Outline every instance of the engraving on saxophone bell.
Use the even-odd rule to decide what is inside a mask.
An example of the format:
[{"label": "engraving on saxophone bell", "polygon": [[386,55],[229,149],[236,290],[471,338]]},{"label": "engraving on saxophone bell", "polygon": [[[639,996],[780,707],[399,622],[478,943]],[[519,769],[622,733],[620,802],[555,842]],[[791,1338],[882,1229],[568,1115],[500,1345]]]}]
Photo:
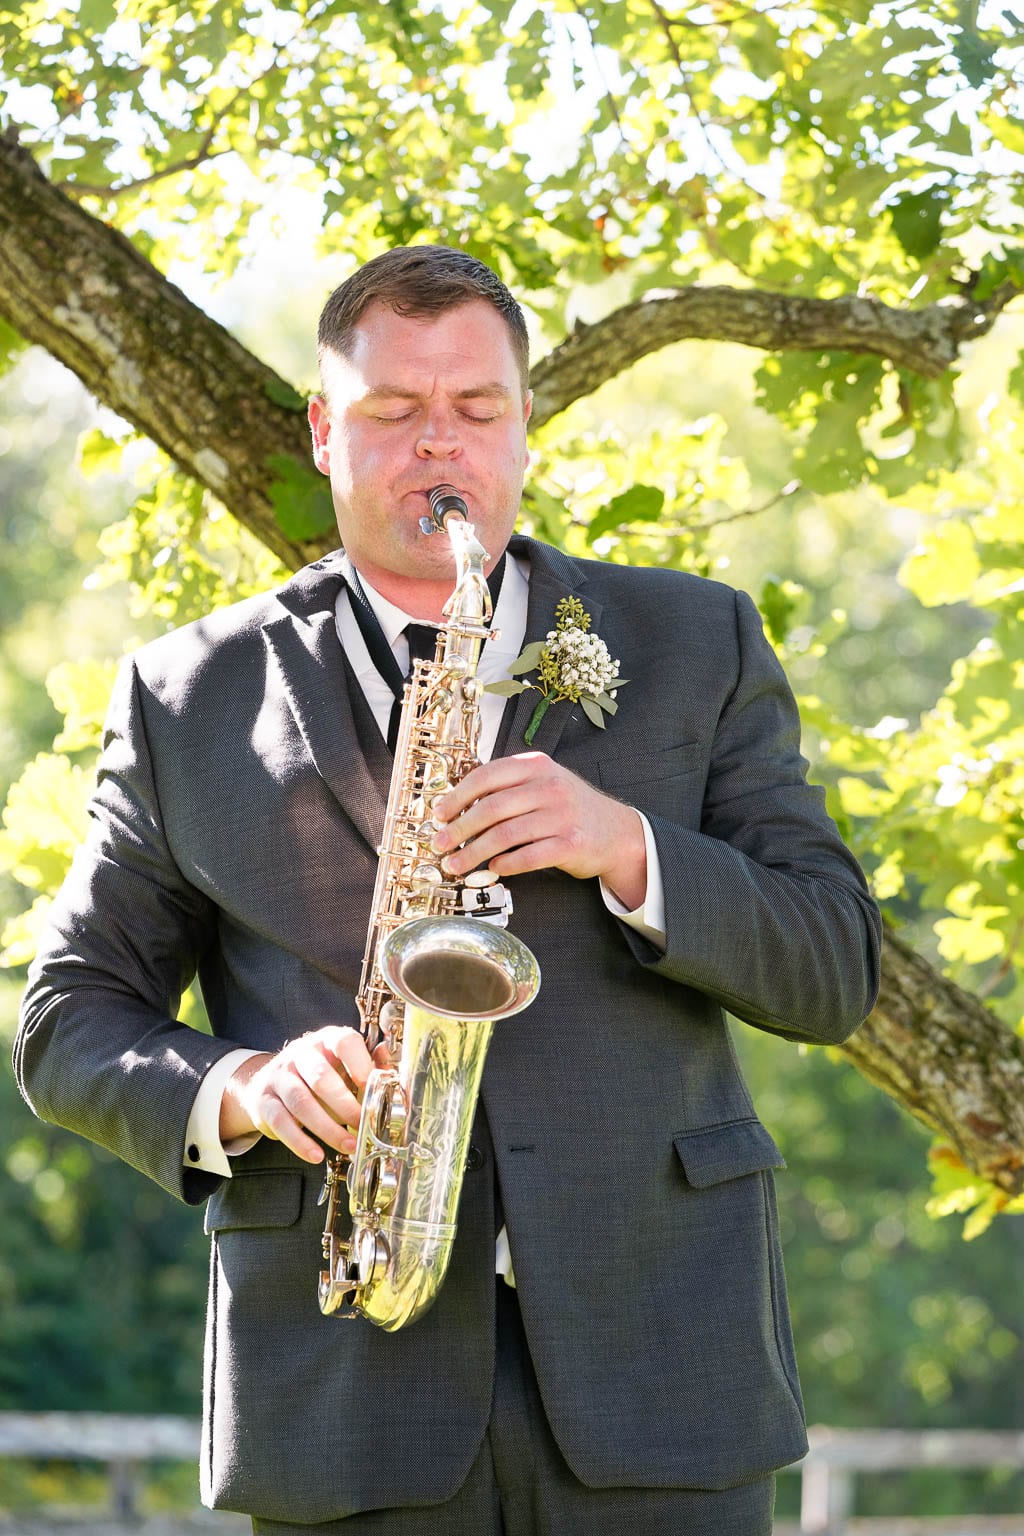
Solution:
[{"label": "engraving on saxophone bell", "polygon": [[[322,1199],[327,1203],[318,1299],[325,1315],[365,1318],[390,1332],[414,1322],[435,1300],[448,1267],[476,1103],[493,1024],[527,1008],[540,986],[539,967],[529,949],[504,929],[512,900],[498,877],[483,869],[461,879],[452,875],[430,845],[439,828],[432,803],[476,767],[481,693],[476,670],[492,607],[483,570],[487,555],[477,540],[465,502],[454,486],[440,485],[427,492],[432,516],[421,521],[424,532],[445,531],[456,560],[456,584],[443,612],[436,660],[415,662],[402,709],[357,1004],[368,1045],[385,1040],[394,1065],[375,1068],[367,1082],[352,1162],[336,1155],[329,1160]],[[351,1234],[338,1236],[343,1191],[347,1194]]]}]

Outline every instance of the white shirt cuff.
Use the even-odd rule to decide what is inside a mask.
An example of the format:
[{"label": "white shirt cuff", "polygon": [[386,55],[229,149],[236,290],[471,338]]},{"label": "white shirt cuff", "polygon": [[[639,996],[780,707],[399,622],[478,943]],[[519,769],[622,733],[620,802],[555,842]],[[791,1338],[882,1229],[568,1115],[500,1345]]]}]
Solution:
[{"label": "white shirt cuff", "polygon": [[184,1166],[228,1177],[232,1174],[229,1158],[249,1150],[261,1137],[257,1131],[222,1145],[219,1132],[220,1109],[225,1087],[235,1071],[244,1060],[261,1053],[253,1049],[237,1048],[220,1058],[207,1072],[194,1099],[186,1130]]},{"label": "white shirt cuff", "polygon": [[602,881],[599,886],[605,906],[615,916],[648,939],[656,947],[664,951],[667,939],[663,879],[654,836],[648,820],[641,812],[637,812],[642,824],[646,850],[647,884],[643,904],[628,912]]}]

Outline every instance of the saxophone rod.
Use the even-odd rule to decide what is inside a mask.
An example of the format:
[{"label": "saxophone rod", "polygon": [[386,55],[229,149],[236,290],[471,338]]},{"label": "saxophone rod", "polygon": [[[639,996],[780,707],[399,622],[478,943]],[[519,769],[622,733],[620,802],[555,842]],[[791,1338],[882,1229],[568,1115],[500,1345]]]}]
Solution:
[{"label": "saxophone rod", "polygon": [[466,502],[451,485],[441,484],[427,491],[431,514],[420,519],[420,529],[427,536],[437,531],[444,531],[449,517],[455,516],[468,521],[468,508]]}]

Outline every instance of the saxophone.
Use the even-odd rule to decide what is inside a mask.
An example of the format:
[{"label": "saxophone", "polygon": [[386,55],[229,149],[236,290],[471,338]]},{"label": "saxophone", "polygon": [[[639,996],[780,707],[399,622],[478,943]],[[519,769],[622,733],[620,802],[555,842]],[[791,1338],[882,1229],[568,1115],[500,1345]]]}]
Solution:
[{"label": "saxophone", "polygon": [[[477,765],[481,686],[475,673],[492,606],[482,567],[488,556],[476,539],[466,504],[449,485],[429,492],[431,516],[420,521],[423,533],[447,532],[456,562],[456,586],[444,609],[434,662],[418,660],[406,685],[357,1004],[368,1046],[385,1041],[393,1065],[375,1068],[366,1084],[354,1154],[330,1157],[321,1202],[327,1205],[318,1300],[324,1315],[364,1317],[390,1332],[410,1324],[431,1306],[444,1280],[456,1232],[457,1209],[482,1072],[494,1022],[527,1008],[539,989],[539,969],[530,949],[503,929],[508,897],[493,874],[477,870],[456,884],[430,846],[439,826],[431,817],[431,804]],[[346,1241],[337,1235],[344,1190],[347,1194],[352,1229]]]}]

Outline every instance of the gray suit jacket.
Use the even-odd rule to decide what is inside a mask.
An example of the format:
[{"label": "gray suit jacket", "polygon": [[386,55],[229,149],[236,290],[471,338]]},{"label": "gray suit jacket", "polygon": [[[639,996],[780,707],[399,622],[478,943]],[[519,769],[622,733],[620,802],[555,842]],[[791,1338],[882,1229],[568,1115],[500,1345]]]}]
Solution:
[{"label": "gray suit jacket", "polygon": [[[453,1262],[437,1304],[418,1324],[396,1335],[318,1314],[319,1174],[267,1140],[238,1160],[231,1181],[182,1168],[186,1119],[205,1070],[238,1043],[269,1050],[328,1021],[352,1023],[390,763],[335,637],[336,557],[317,562],[274,593],[217,613],[143,649],[123,670],[112,707],[90,838],[74,865],[30,980],[15,1062],[34,1110],[105,1145],[183,1199],[203,1200],[213,1245],[206,1363],[204,1493],[215,1504],[281,1520],[316,1523],[359,1509],[445,1499],[465,1477],[487,1426],[494,1366],[494,1174],[500,1182],[525,1326],[550,1422],[570,1467],[588,1485],[726,1487],[798,1458],[806,1445],[780,1258],[771,1170],[782,1162],[739,1074],[722,1009],[795,1040],[840,1041],[870,1011],[877,984],[879,921],[860,872],[804,776],[795,704],[749,599],[719,584],[675,573],[576,561],[532,541],[514,542],[532,562],[527,639],[543,637],[561,597],[575,591],[630,682],[603,732],[568,703],[549,710],[533,745],[649,816],[664,873],[668,933],[664,955],[607,913],[596,884],[550,870],[516,880],[514,929],[540,959],[543,989],[529,1011],[495,1027],[475,1135],[483,1158],[466,1176]],[[212,1039],[174,1021],[181,991],[198,969],[214,1032]],[[518,752],[534,701],[529,693],[509,702],[498,751]]]}]

